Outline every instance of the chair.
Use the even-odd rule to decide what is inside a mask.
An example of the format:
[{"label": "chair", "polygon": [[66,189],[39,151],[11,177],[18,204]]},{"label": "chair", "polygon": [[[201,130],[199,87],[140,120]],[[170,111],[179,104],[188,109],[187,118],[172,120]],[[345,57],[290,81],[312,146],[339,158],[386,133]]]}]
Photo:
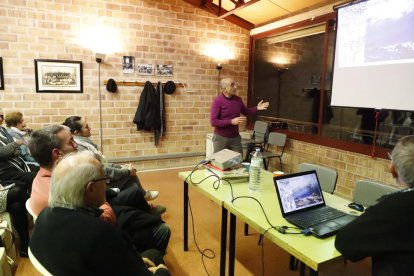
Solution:
[{"label": "chair", "polygon": [[333,194],[334,191],[336,186],[338,175],[336,170],[318,165],[309,163],[301,163],[299,166],[299,172],[314,170],[317,172],[317,175],[323,191]]},{"label": "chair", "polygon": [[[267,170],[271,158],[278,158],[280,162],[280,170],[283,171],[283,167],[281,158],[284,152],[284,151],[287,135],[282,133],[272,132],[271,132],[268,137],[268,138],[267,142],[265,146],[265,150],[262,153],[263,161],[265,170]],[[269,146],[271,145],[272,146],[276,146],[278,150],[279,151],[275,152],[269,151]]]},{"label": "chair", "polygon": [[244,160],[248,160],[251,152],[252,151],[254,147],[259,147],[263,148],[266,144],[270,128],[268,123],[263,121],[256,121],[254,125],[254,129],[252,137],[252,139],[242,139],[242,147],[246,149],[246,155],[244,159]]},{"label": "chair", "polygon": [[47,271],[47,269],[42,266],[42,265],[36,258],[32,253],[29,246],[28,251],[29,258],[31,262],[38,272],[39,272],[44,276],[52,276],[52,274],[51,273]]},{"label": "chair", "polygon": [[398,189],[381,183],[368,180],[357,180],[355,189],[353,193],[353,202],[361,204],[367,207],[371,206],[376,204],[378,199],[384,195],[397,191]]},{"label": "chair", "polygon": [[37,218],[37,217],[34,213],[30,206],[30,199],[31,198],[27,199],[25,205],[28,212],[33,218],[33,222],[35,222]]}]

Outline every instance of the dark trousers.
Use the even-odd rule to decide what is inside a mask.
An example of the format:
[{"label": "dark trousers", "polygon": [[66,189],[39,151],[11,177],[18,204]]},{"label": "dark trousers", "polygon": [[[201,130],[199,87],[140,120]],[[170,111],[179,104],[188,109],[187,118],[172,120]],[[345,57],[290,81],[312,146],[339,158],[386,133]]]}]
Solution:
[{"label": "dark trousers", "polygon": [[107,200],[110,205],[126,206],[133,207],[146,212],[150,211],[150,206],[145,199],[139,187],[135,185],[132,185],[117,193],[107,188]]},{"label": "dark trousers", "polygon": [[29,196],[25,188],[15,186],[10,188],[7,194],[7,202],[6,211],[10,213],[13,225],[20,237],[20,251],[27,253],[29,241],[28,217],[25,205],[25,203]]}]

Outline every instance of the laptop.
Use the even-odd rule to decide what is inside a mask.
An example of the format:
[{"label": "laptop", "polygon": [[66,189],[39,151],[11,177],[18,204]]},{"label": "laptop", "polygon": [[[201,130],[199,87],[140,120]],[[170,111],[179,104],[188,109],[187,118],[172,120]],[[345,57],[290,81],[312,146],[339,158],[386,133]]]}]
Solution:
[{"label": "laptop", "polygon": [[334,234],[340,229],[356,218],[356,217],[345,213],[336,209],[326,206],[321,187],[315,170],[273,177],[276,191],[279,201],[281,211],[284,218],[289,222],[302,229],[309,229],[312,234],[317,237],[322,238],[330,236]]}]

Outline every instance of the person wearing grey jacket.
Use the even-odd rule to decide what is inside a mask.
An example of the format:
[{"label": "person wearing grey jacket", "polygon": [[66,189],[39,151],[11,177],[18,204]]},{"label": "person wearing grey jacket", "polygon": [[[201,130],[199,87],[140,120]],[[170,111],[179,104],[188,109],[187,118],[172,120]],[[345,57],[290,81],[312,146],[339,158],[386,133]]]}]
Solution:
[{"label": "person wearing grey jacket", "polygon": [[98,146],[89,138],[91,134],[91,129],[85,119],[79,116],[72,116],[67,118],[63,124],[69,128],[74,137],[74,139],[78,145],[78,151],[87,150],[93,152],[96,158],[104,164],[105,175],[111,178],[111,180],[108,186],[122,190],[136,184],[146,200],[152,200],[158,197],[159,192],[155,191],[145,190],[139,180],[136,169],[131,164],[127,165],[121,165],[107,162],[107,161],[103,154],[98,150]]}]

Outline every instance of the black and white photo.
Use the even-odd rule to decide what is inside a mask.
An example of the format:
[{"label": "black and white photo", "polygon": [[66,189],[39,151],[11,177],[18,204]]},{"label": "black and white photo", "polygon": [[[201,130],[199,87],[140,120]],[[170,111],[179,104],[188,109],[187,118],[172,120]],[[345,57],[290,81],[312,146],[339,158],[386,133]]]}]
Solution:
[{"label": "black and white photo", "polygon": [[138,63],[137,68],[138,75],[154,75],[154,65],[152,64],[139,64]]},{"label": "black and white photo", "polygon": [[134,73],[135,58],[132,56],[123,56],[123,73],[127,73],[129,74]]},{"label": "black and white photo", "polygon": [[163,65],[158,64],[157,67],[157,75],[160,76],[173,76],[173,66],[171,65]]},{"label": "black and white photo", "polygon": [[79,93],[83,92],[82,63],[81,61],[56,60],[37,59],[35,62],[35,69],[36,91],[39,92],[58,92]]}]

